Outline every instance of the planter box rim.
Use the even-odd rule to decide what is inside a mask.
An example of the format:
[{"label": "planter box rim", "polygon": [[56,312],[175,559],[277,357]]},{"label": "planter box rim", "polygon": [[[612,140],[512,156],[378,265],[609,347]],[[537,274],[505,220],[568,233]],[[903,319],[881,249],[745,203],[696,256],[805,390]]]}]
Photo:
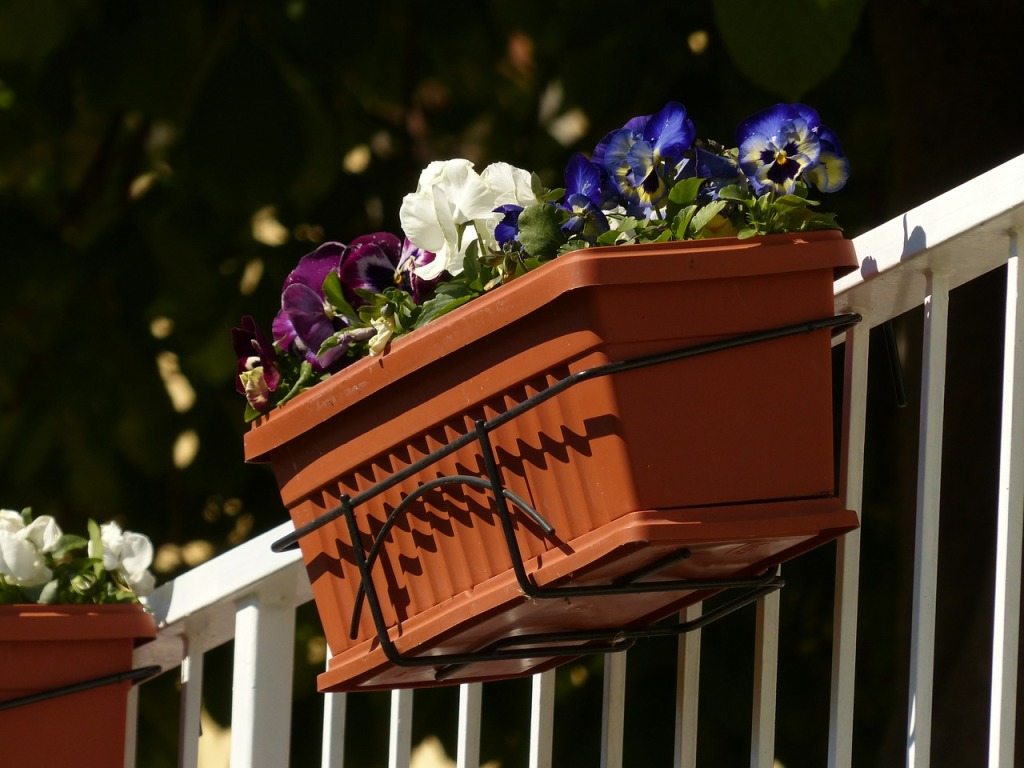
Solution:
[{"label": "planter box rim", "polygon": [[[476,299],[408,335],[394,340],[382,356],[360,359],[285,404],[260,417],[244,435],[244,455],[247,463],[269,462],[271,453],[298,435],[327,420],[367,396],[475,342],[517,318],[543,309],[559,295],[603,284],[634,284],[721,279],[819,269],[843,270],[857,265],[852,243],[838,229],[808,232],[768,235],[745,239],[721,238],[588,248],[566,254],[514,280],[519,287],[515,303],[500,289]],[[784,248],[784,258],[772,258],[775,247]],[[462,322],[472,312],[473,323]]]},{"label": "planter box rim", "polygon": [[156,632],[155,620],[140,604],[83,605],[56,605],[16,604],[0,606],[0,641],[39,641],[73,638],[88,640],[122,638],[135,638],[138,643],[155,638]]}]

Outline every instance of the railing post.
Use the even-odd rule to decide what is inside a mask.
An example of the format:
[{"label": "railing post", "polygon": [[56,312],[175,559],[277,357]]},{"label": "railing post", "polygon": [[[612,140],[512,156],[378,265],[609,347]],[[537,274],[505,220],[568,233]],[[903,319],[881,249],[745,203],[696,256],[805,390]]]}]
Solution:
[{"label": "railing post", "polygon": [[190,639],[186,638],[184,647],[185,653],[180,670],[181,690],[179,725],[179,767],[184,768],[195,768],[198,764],[198,745],[201,732],[201,712],[204,669],[204,653],[196,650]]},{"label": "railing post", "polygon": [[604,654],[604,672],[602,718],[602,735],[600,768],[621,768],[623,760],[623,739],[625,708],[626,652]]},{"label": "railing post", "polygon": [[999,476],[991,696],[988,768],[1009,768],[1014,765],[1015,730],[1021,577],[1022,511],[1024,504],[1024,398],[1024,270],[1020,269],[1018,232],[1010,234],[1007,274],[1002,413]]},{"label": "railing post", "polygon": [[774,764],[775,729],[778,659],[778,637],[780,613],[780,592],[776,590],[758,601],[756,612],[754,678],[750,768],[771,768]]},{"label": "railing post", "polygon": [[531,717],[529,768],[552,768],[553,722],[555,685],[555,669],[534,675],[532,678]]},{"label": "railing post", "polygon": [[[676,724],[674,751],[674,764],[678,768],[696,768],[696,753],[699,698],[700,651],[701,630],[697,628],[680,636],[678,643],[677,665]],[[702,614],[702,602],[684,608],[681,619],[683,623],[697,620]]]},{"label": "railing post", "polygon": [[[851,768],[855,683],[856,643],[860,554],[860,528],[848,533],[838,540],[834,600],[832,667],[828,761],[829,768]],[[846,507],[862,513],[864,453],[866,421],[868,356],[870,334],[868,328],[855,327],[846,331],[840,467],[840,493]]]},{"label": "railing post", "polygon": [[[347,693],[325,693],[324,701],[323,740],[321,758],[321,768],[341,768],[344,764],[347,697]],[[328,669],[331,656],[328,651]]]},{"label": "railing post", "polygon": [[389,738],[389,768],[408,768],[411,761],[411,750],[413,703],[413,691],[408,689],[400,689],[391,691],[391,708]]},{"label": "railing post", "polygon": [[481,716],[482,712],[482,683],[469,683],[460,685],[457,751],[457,768],[479,768]]},{"label": "railing post", "polygon": [[926,277],[923,366],[921,394],[913,605],[911,641],[910,692],[906,749],[908,768],[927,768],[930,764],[930,755],[939,531],[941,463],[945,382],[946,345],[948,312],[948,280],[944,274],[929,272]]},{"label": "railing post", "polygon": [[233,768],[278,768],[289,763],[295,607],[273,596],[251,595],[236,602],[235,643],[231,728],[231,764]]},{"label": "railing post", "polygon": [[125,749],[124,758],[124,768],[135,768],[138,736],[138,702],[139,690],[138,686],[133,685],[128,693],[128,697],[126,713]]}]

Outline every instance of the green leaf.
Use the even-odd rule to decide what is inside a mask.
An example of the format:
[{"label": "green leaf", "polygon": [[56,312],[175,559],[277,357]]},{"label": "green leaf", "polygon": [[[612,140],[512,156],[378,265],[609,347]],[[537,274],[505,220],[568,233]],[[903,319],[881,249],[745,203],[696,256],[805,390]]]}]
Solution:
[{"label": "green leaf", "polygon": [[94,567],[94,571],[97,578],[102,577],[104,570],[102,558],[104,551],[100,527],[93,519],[89,519],[87,523],[88,532],[90,538],[91,550],[96,560]]},{"label": "green leaf", "polygon": [[244,421],[246,424],[250,423],[258,418],[262,415],[260,411],[257,411],[247,400],[244,413]]},{"label": "green leaf", "polygon": [[710,203],[699,209],[693,217],[691,225],[691,228],[695,235],[699,235],[707,225],[728,203],[723,200],[718,200]]},{"label": "green leaf", "polygon": [[775,206],[777,210],[782,211],[804,208],[808,206],[817,206],[821,202],[794,195],[782,195],[776,199]]},{"label": "green leaf", "polygon": [[326,277],[323,283],[322,287],[325,297],[334,309],[336,313],[348,318],[354,318],[358,315],[345,298],[342,284],[339,276],[337,272],[332,270]]},{"label": "green leaf", "polygon": [[525,250],[531,255],[537,258],[553,258],[557,255],[559,247],[565,242],[566,238],[560,227],[562,217],[558,207],[543,203],[538,203],[525,208],[519,216],[519,240]]},{"label": "green leaf", "polygon": [[694,177],[682,180],[675,185],[669,193],[668,197],[671,202],[684,206],[695,201],[701,186],[705,180],[701,178]]},{"label": "green leaf", "polygon": [[[716,25],[725,49],[736,66],[751,82],[770,92],[778,94],[788,101],[798,101],[836,69],[845,56],[860,21],[866,0],[792,0],[786,5],[783,22],[778,6],[758,0],[715,0],[712,4]],[[786,44],[779,44],[775,33],[779,28],[784,23]],[[766,66],[765,45],[770,45],[769,64]]]},{"label": "green leaf", "polygon": [[476,294],[468,292],[462,295],[440,294],[424,302],[422,309],[413,327],[419,328],[475,298]]},{"label": "green leaf", "polygon": [[719,199],[750,203],[753,199],[751,193],[747,188],[739,185],[727,185],[720,189],[718,195]]},{"label": "green leaf", "polygon": [[680,240],[687,239],[690,224],[697,210],[697,205],[688,205],[678,213],[673,222],[673,229],[676,239]]}]

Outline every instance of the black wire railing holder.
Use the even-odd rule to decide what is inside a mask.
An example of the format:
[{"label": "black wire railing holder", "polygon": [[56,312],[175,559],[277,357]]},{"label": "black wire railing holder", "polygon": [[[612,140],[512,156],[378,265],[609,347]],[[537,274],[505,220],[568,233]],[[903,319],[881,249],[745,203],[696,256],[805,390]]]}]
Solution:
[{"label": "black wire railing holder", "polygon": [[[515,532],[514,509],[534,523],[548,537],[556,532],[541,513],[504,485],[489,435],[497,428],[582,381],[631,370],[826,329],[838,334],[862,320],[858,313],[846,313],[825,318],[736,336],[690,347],[597,366],[567,376],[489,420],[476,420],[473,429],[355,496],[341,496],[338,505],[271,544],[272,551],[280,552],[296,548],[301,538],[338,519],[345,519],[360,580],[351,621],[351,638],[357,637],[363,602],[367,603],[382,651],[390,663],[403,667],[434,666],[436,679],[443,680],[468,664],[514,659],[536,659],[624,651],[641,638],[679,635],[705,626],[781,588],[785,584],[776,566],[754,576],[732,578],[647,580],[690,556],[686,548],[608,584],[559,584],[541,587],[529,576]],[[432,490],[450,485],[460,485],[489,491],[505,539],[516,580],[525,598],[533,600],[565,599],[646,593],[738,591],[735,595],[689,621],[607,629],[600,628],[524,634],[502,638],[485,647],[465,653],[443,653],[403,654],[391,639],[382,604],[371,575],[391,529],[420,497]],[[487,476],[452,475],[425,482],[393,508],[366,551],[357,543],[363,540],[355,509],[474,441],[479,446]]]},{"label": "black wire railing holder", "polygon": [[110,685],[126,682],[130,682],[135,685],[158,674],[162,670],[158,664],[101,676],[36,693],[26,695],[0,702],[0,712],[38,703],[59,697],[75,694]]}]

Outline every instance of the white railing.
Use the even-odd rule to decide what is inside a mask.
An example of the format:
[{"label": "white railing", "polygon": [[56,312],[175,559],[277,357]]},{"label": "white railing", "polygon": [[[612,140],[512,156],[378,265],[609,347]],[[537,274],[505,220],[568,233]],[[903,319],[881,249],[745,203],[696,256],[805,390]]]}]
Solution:
[{"label": "white railing", "polygon": [[[1013,766],[1024,487],[1024,275],[1018,264],[1018,232],[1024,232],[1024,159],[1023,155],[855,239],[861,268],[836,282],[836,311],[857,311],[865,319],[836,343],[846,342],[840,489],[849,507],[862,513],[862,528],[871,526],[871,509],[862,509],[869,330],[920,305],[924,308],[913,606],[905,764],[917,768],[930,765],[943,412],[949,291],[1006,264],[1006,316],[999,485],[989,749],[989,767]],[[178,765],[197,765],[204,653],[234,640],[230,764],[236,768],[287,766],[291,728],[289,707],[296,608],[312,598],[299,553],[272,554],[269,544],[292,529],[286,523],[160,587],[150,600],[160,627],[159,639],[136,650],[136,666],[158,664],[166,670],[180,669],[182,683]],[[828,765],[841,768],[853,766],[855,671],[861,531],[842,537],[837,546]],[[757,603],[749,765],[770,768],[774,760],[780,609],[782,590]],[[672,766],[696,766],[701,630],[680,636],[676,664],[675,729]],[[600,764],[611,768],[628,763],[624,745],[626,653],[605,657]],[[554,670],[533,677],[529,758],[531,768],[550,766],[554,733]],[[479,767],[483,692],[489,684],[460,686],[456,760],[461,768]],[[390,767],[410,765],[414,692],[394,692],[387,753]],[[364,694],[326,694],[322,757],[323,766],[343,767],[347,697]],[[135,723],[129,727],[129,766],[135,753]],[[684,619],[699,615],[700,606],[688,608]]]}]

